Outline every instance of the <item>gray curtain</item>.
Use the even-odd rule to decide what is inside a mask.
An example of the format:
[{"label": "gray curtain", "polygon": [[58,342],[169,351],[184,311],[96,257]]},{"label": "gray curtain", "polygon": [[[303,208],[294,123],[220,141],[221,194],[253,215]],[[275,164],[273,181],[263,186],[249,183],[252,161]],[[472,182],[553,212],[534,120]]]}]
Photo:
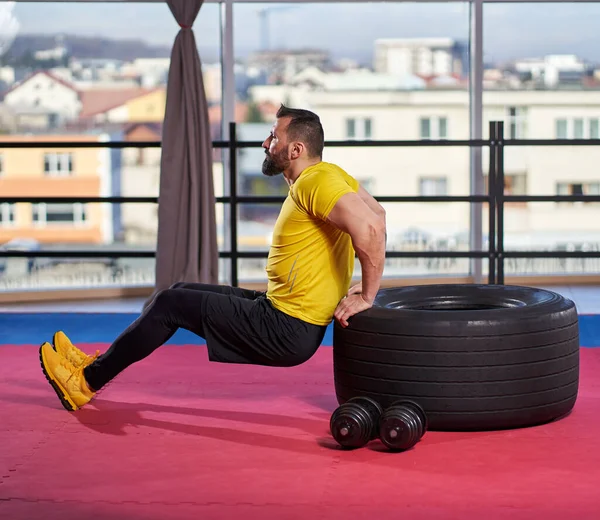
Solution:
[{"label": "gray curtain", "polygon": [[156,282],[155,293],[179,281],[210,283],[218,283],[218,249],[216,231],[211,134],[200,60],[192,27],[204,0],[167,0],[167,4],[181,28],[174,42],[168,78],[165,115],[163,128],[158,215],[158,234],[156,260]]}]

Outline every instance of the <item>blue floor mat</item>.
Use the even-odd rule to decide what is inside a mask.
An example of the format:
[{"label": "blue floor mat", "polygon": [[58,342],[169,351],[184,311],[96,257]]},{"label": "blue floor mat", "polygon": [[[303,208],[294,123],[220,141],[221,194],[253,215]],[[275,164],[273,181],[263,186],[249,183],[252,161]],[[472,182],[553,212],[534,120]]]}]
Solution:
[{"label": "blue floor mat", "polygon": [[[139,315],[135,313],[33,313],[28,314],[0,313],[0,344],[33,344],[38,345],[46,341],[51,341],[54,333],[58,330],[63,330],[74,343],[112,343]],[[180,330],[165,344],[206,344],[203,339],[186,330]],[[322,345],[332,345],[332,326],[329,326]]]},{"label": "blue floor mat", "polygon": [[[40,344],[45,341],[50,341],[55,331],[62,330],[76,343],[110,343],[137,318],[138,314],[112,313],[36,313],[24,314],[0,313],[0,344]],[[584,347],[600,347],[600,315],[579,315],[580,331],[580,345]],[[186,330],[179,330],[166,344],[205,344],[204,340]],[[328,346],[332,346],[332,324],[328,328],[322,344]]]}]

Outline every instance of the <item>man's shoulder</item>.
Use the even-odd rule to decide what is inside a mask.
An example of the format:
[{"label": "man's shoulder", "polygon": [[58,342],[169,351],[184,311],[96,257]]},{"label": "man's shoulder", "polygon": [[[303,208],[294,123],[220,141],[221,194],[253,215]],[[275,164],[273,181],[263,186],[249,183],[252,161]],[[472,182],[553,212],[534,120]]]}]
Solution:
[{"label": "man's shoulder", "polygon": [[342,174],[349,175],[343,168],[336,164],[328,162],[322,161],[309,167],[304,171],[302,175],[305,176],[323,174],[332,174],[330,173],[338,174]]},{"label": "man's shoulder", "polygon": [[325,162],[321,162],[308,168],[303,172],[298,180],[298,187],[303,186],[309,186],[330,180],[335,179],[341,180],[351,185],[357,184],[356,180],[347,172],[337,164]]}]

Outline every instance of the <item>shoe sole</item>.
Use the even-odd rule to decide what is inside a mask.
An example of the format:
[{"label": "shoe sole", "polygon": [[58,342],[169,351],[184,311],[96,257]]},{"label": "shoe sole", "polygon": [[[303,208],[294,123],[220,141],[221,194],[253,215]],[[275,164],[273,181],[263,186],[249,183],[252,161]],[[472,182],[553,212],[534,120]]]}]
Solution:
[{"label": "shoe sole", "polygon": [[40,346],[39,353],[40,362],[42,370],[46,378],[56,393],[59,398],[62,405],[68,411],[74,411],[79,408],[72,402],[67,393],[57,381],[53,379],[46,367],[46,363],[44,358],[42,346]]}]

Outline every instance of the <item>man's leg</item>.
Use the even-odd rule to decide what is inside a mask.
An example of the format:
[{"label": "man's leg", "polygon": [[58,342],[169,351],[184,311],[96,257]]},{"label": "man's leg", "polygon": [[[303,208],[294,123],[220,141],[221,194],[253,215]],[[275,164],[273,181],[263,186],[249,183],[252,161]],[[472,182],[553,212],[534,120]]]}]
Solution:
[{"label": "man's leg", "polygon": [[89,402],[96,392],[128,366],[146,357],[171,338],[180,327],[184,328],[204,337],[203,321],[215,314],[224,313],[232,314],[241,302],[252,305],[254,300],[219,293],[237,291],[221,288],[216,292],[186,289],[178,287],[159,292],[151,304],[144,311],[113,343],[105,354],[90,359],[78,366],[73,364],[69,357],[63,356],[48,343],[44,343],[40,348],[40,359],[43,372],[66,408],[70,410],[75,410]]},{"label": "man's leg", "polygon": [[[76,347],[61,329],[53,334],[52,345],[57,352],[68,359],[75,367],[86,366],[92,362],[100,355],[98,350],[94,356],[89,356]],[[264,296],[264,292],[223,285],[183,282],[178,282],[171,286],[171,289],[186,289],[198,291],[212,292],[218,294],[231,295],[251,300],[254,300],[260,296]],[[146,305],[144,311],[150,306]]]},{"label": "man's leg", "polygon": [[247,363],[274,366],[293,366],[304,362],[314,354],[321,341],[326,328],[308,324],[275,310],[264,295],[255,299],[177,287],[160,292],[145,312],[119,336],[104,355],[100,356],[88,366],[75,368],[47,344],[41,346],[40,353],[44,372],[67,409],[76,409],[89,401],[97,391],[127,367],[146,357],[171,338],[178,328],[184,328],[206,339],[210,361],[234,363]]},{"label": "man's leg", "polygon": [[189,289],[188,284],[175,284],[172,288],[159,292],[152,303],[113,343],[107,351],[84,369],[84,375],[87,382],[94,391],[98,391],[119,373],[130,365],[145,358],[171,338],[180,327],[206,339],[204,322],[217,314],[224,313],[231,314],[231,309],[239,306],[242,301],[250,302],[250,298],[241,298],[241,290],[225,286],[207,286],[209,291],[199,289],[198,284]]}]

